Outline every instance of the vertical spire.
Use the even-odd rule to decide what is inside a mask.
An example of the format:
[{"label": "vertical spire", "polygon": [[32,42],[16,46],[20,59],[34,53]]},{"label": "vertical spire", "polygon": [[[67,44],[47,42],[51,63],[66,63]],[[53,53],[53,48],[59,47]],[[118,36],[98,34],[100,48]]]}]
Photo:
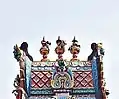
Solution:
[{"label": "vertical spire", "polygon": [[45,41],[45,36],[43,36],[43,41]]},{"label": "vertical spire", "polygon": [[60,36],[58,36],[58,40],[60,40]]},{"label": "vertical spire", "polygon": [[73,43],[78,42],[75,37],[75,35],[72,41]]},{"label": "vertical spire", "polygon": [[75,41],[75,37],[74,35],[74,39]]}]

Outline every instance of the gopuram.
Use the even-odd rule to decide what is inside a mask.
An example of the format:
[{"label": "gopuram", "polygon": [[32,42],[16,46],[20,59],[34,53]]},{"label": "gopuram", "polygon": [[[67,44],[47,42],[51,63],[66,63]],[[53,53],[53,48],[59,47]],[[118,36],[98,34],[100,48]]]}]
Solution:
[{"label": "gopuram", "polygon": [[[72,45],[67,49],[66,50],[67,43],[63,40],[61,40],[60,35],[56,41],[56,47],[54,50],[57,55],[57,57],[56,61],[53,61],[48,58],[48,54],[50,53],[50,48],[51,44],[48,40],[47,42],[44,37],[42,41],[41,42],[42,46],[39,51],[42,56],[42,59],[38,61],[34,61],[32,56],[29,54],[28,49],[28,44],[27,42],[23,42],[20,46],[16,45],[14,47],[14,52],[13,50],[14,57],[17,61],[19,64],[19,73],[16,77],[14,81],[14,86],[15,88],[12,93],[15,95],[16,99],[107,99],[110,91],[105,88],[106,83],[105,81],[103,67],[103,57],[105,53],[103,47],[102,43],[92,43],[91,46],[92,52],[91,54],[87,56],[87,60],[85,61],[81,61],[78,57],[79,52],[81,47],[77,40],[74,38],[72,41]],[[69,60],[63,58],[63,54],[67,51],[69,51],[72,55],[71,59]]]}]

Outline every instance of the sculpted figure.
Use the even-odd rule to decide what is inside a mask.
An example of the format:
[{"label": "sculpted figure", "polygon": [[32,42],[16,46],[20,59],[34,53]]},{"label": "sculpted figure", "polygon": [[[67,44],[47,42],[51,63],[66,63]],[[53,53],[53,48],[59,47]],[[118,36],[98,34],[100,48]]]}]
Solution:
[{"label": "sculpted figure", "polygon": [[92,43],[91,46],[92,52],[88,57],[88,61],[90,61],[94,58],[92,57],[98,57],[98,47],[96,43]]},{"label": "sculpted figure", "polygon": [[[20,99],[22,96],[22,99],[26,99],[27,95],[25,91],[21,86],[20,88],[20,78],[18,74],[14,81],[14,84],[15,90],[13,90],[12,94],[13,92],[16,97],[16,99]],[[20,93],[22,94],[19,94]]]},{"label": "sculpted figure", "polygon": [[[21,97],[23,96],[24,97],[26,96],[22,95],[27,93],[27,95],[29,95],[28,90],[27,90],[29,86],[28,83],[30,84],[30,77],[27,76],[30,76],[31,66],[31,64],[33,60],[32,56],[28,53],[28,46],[27,42],[23,42],[19,48],[18,45],[15,45],[14,47],[14,51],[13,51],[15,59],[19,62],[20,70],[20,76],[17,75],[17,77],[15,81],[16,81],[15,84],[18,84],[18,80],[19,81],[19,85],[15,86],[17,90],[18,91],[14,91],[14,92],[18,92],[18,96]],[[26,99],[24,98],[23,98],[21,99]],[[27,86],[26,84],[27,82]],[[18,99],[20,99],[19,97]],[[18,79],[19,77],[19,80]]]},{"label": "sculpted figure", "polygon": [[32,61],[33,61],[33,57],[29,54],[28,49],[28,43],[27,42],[23,42],[20,47],[21,50],[25,52],[26,56]]}]

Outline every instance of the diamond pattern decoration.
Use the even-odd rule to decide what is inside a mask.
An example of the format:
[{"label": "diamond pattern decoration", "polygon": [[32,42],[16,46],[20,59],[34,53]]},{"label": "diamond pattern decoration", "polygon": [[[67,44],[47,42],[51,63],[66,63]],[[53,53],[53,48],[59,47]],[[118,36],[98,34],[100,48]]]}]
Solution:
[{"label": "diamond pattern decoration", "polygon": [[92,88],[93,86],[93,80],[92,75],[92,71],[80,71],[78,72],[74,72],[74,88]]},{"label": "diamond pattern decoration", "polygon": [[52,74],[50,72],[46,71],[32,71],[31,76],[31,80],[32,78],[31,83],[31,87],[34,88],[47,88],[51,86],[51,80]]},{"label": "diamond pattern decoration", "polygon": [[38,77],[42,78],[44,76],[41,71],[40,73],[39,71],[38,76]]},{"label": "diamond pattern decoration", "polygon": [[[51,87],[51,80],[52,74],[50,72],[46,71],[32,71],[31,79],[32,77],[31,86],[33,88],[47,88]],[[92,72],[90,71],[80,71],[78,72],[74,72],[74,88],[92,88],[93,86]]]}]

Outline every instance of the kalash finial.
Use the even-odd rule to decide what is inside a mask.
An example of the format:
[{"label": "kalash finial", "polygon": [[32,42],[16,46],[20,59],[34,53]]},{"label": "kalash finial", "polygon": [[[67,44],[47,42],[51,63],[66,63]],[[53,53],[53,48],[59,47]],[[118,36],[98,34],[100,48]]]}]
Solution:
[{"label": "kalash finial", "polygon": [[56,54],[58,54],[58,59],[62,59],[62,55],[65,51],[65,45],[66,45],[65,41],[60,39],[60,36],[58,36],[58,40],[56,40],[57,47],[55,49]]},{"label": "kalash finial", "polygon": [[74,38],[72,41],[73,43],[78,42],[75,38],[75,35]]},{"label": "kalash finial", "polygon": [[45,37],[43,37],[43,40],[41,42],[42,46],[40,50],[40,54],[43,55],[43,59],[40,60],[44,62],[49,61],[49,59],[47,59],[47,55],[49,54],[50,48],[49,50],[49,45],[50,45],[52,44],[48,41],[45,41]]},{"label": "kalash finial", "polygon": [[75,61],[79,60],[77,58],[77,54],[79,54],[80,50],[80,45],[78,45],[78,41],[75,39],[75,35],[74,38],[72,41],[73,42],[71,46],[70,46],[68,50],[69,50],[72,55],[73,53],[73,56],[71,60],[69,61],[74,61],[77,60]]}]

